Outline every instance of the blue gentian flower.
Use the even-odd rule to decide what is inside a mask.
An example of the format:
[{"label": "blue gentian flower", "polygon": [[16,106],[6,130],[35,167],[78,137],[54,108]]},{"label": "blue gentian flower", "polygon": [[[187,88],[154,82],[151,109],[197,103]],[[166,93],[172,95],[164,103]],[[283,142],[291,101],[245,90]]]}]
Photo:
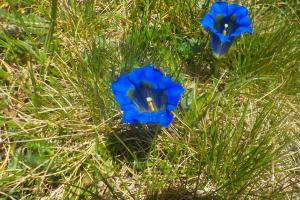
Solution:
[{"label": "blue gentian flower", "polygon": [[226,2],[214,2],[209,12],[205,14],[203,18],[200,22],[205,30],[210,31],[211,37],[211,46],[214,53],[217,57],[221,56],[227,52],[234,41],[234,38],[244,33],[252,34],[251,20],[248,16],[248,11],[246,7],[240,6],[236,4],[229,4]]},{"label": "blue gentian flower", "polygon": [[117,102],[123,111],[123,123],[130,123],[153,124],[159,124],[167,128],[174,118],[171,112],[173,110],[177,107],[181,94],[184,92],[184,88],[178,83],[172,81],[170,77],[163,75],[161,71],[153,66],[148,65],[134,70],[128,74],[121,75],[117,80],[112,83],[111,88]]}]

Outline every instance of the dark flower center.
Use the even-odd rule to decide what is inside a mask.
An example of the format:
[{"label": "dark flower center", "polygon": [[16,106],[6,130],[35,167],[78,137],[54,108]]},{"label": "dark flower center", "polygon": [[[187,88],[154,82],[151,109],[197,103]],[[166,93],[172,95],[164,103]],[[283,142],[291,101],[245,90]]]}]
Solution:
[{"label": "dark flower center", "polygon": [[232,33],[236,30],[236,16],[235,14],[228,16],[224,16],[220,14],[221,15],[217,15],[215,19],[214,27],[216,30],[224,35],[228,35]]},{"label": "dark flower center", "polygon": [[139,111],[144,112],[157,112],[165,109],[166,105],[166,96],[162,90],[153,89],[150,83],[141,82],[140,85],[136,86],[134,90],[129,90],[127,94],[130,99],[131,99],[138,109]]}]

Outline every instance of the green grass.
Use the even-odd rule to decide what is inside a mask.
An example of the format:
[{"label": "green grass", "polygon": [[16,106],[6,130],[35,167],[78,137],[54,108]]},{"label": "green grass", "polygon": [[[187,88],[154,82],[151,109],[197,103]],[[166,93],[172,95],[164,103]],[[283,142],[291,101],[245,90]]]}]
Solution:
[{"label": "green grass", "polygon": [[[109,1],[81,0],[60,1],[30,0],[16,1],[6,0],[0,4],[0,199],[147,199],[181,200],[186,199],[296,199],[300,198],[300,49],[299,12],[296,1],[269,0],[265,1],[234,1],[249,7],[255,34],[239,37],[225,58],[215,59],[210,50],[208,34],[199,26],[199,20],[209,8],[212,1],[153,0]],[[155,126],[121,124],[122,114],[111,93],[110,85],[120,74],[145,64],[153,64],[182,84],[186,90],[175,113],[175,119],[168,129]]]}]

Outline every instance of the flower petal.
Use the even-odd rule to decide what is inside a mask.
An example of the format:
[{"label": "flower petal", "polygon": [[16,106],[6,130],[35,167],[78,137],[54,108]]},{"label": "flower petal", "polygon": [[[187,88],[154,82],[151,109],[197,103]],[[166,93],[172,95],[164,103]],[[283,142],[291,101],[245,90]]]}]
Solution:
[{"label": "flower petal", "polygon": [[230,40],[229,36],[225,35],[224,35],[221,33],[215,30],[211,31],[213,32],[213,35],[217,37],[222,44],[226,42],[229,42]]},{"label": "flower petal", "polygon": [[122,111],[123,109],[123,120],[122,118],[123,123],[137,123],[136,117],[138,112],[136,109],[135,105],[131,104],[126,106],[123,106]]},{"label": "flower petal", "polygon": [[149,83],[153,89],[157,89],[158,88],[158,84],[163,76],[162,72],[159,70],[150,65],[133,70],[128,76],[129,80],[135,84],[135,85],[139,85],[142,82]]},{"label": "flower petal", "polygon": [[131,124],[133,123],[137,123],[137,120],[135,119],[136,113],[132,111],[128,112],[124,112],[123,114],[123,117],[122,122],[125,123]]},{"label": "flower petal", "polygon": [[214,34],[213,33],[211,40],[211,46],[214,54],[218,57],[224,55],[228,51],[230,47],[233,43],[233,40],[228,40],[227,42],[221,43],[218,35]]},{"label": "flower petal", "polygon": [[160,124],[165,127],[168,127],[174,118],[174,117],[171,113],[167,112],[166,112],[163,116],[160,121]]},{"label": "flower petal", "polygon": [[212,16],[208,13],[206,14],[205,14],[203,18],[200,22],[200,23],[206,31],[207,30],[208,30],[213,28],[214,26],[215,21],[214,20]]},{"label": "flower petal", "polygon": [[231,35],[230,33],[230,37],[232,37],[232,38],[240,35],[244,33],[247,33],[252,34],[253,30],[252,32],[252,27],[248,26],[244,26],[237,28]]},{"label": "flower petal", "polygon": [[236,24],[239,26],[247,26],[251,25],[251,21],[249,17],[244,17],[242,18],[237,18],[236,20]]},{"label": "flower petal", "polygon": [[241,6],[236,4],[229,4],[228,7],[228,15],[230,16],[236,12],[236,11],[240,9]]},{"label": "flower petal", "polygon": [[210,11],[211,15],[215,18],[216,16],[221,14],[224,18],[225,17],[228,15],[228,3],[226,2],[214,2],[212,6]]},{"label": "flower petal", "polygon": [[116,99],[121,108],[124,105],[131,103],[131,101],[128,97],[127,95],[128,91],[133,90],[135,89],[134,85],[128,80],[127,75],[121,75],[118,79],[111,84],[111,88],[114,95]]},{"label": "flower petal", "polygon": [[126,93],[117,92],[113,92],[116,100],[120,107],[122,108],[124,106],[132,103],[132,100],[128,98],[128,95],[127,97]]},{"label": "flower petal", "polygon": [[234,13],[231,14],[235,14],[237,17],[238,18],[242,18],[248,15],[248,9],[246,7],[242,6],[238,6],[238,10],[237,8]]},{"label": "flower petal", "polygon": [[161,90],[165,90],[171,87],[174,83],[170,77],[166,76],[163,76],[165,77],[162,77],[159,83],[158,83],[160,91]]},{"label": "flower petal", "polygon": [[143,112],[138,115],[136,115],[137,120],[141,123],[149,123],[153,124],[160,123],[162,117],[164,117],[163,113],[166,111],[161,111],[159,112]]},{"label": "flower petal", "polygon": [[141,113],[135,117],[136,121],[140,122],[138,123],[151,124],[159,124],[167,128],[173,119],[174,118],[172,114],[166,111],[161,111],[159,112],[155,112],[153,113],[149,112],[145,112]]},{"label": "flower petal", "polygon": [[167,110],[170,111],[176,109],[177,105],[179,101],[180,97],[184,91],[184,89],[179,83],[175,83],[172,87],[168,89],[164,92],[167,97]]}]

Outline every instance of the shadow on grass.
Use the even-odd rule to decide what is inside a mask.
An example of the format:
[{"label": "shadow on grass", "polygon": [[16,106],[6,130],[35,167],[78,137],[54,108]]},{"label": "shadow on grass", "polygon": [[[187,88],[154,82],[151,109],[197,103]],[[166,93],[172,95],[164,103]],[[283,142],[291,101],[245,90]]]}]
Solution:
[{"label": "shadow on grass", "polygon": [[214,70],[212,65],[212,61],[203,59],[201,55],[201,57],[196,55],[193,55],[192,57],[186,60],[186,65],[187,65],[186,69],[186,73],[187,73],[191,76],[199,79],[204,82],[209,79],[213,74],[214,76]]},{"label": "shadow on grass", "polygon": [[142,162],[146,160],[149,152],[151,148],[152,142],[156,135],[160,130],[159,126],[127,125],[123,125],[114,129],[113,133],[108,136],[106,142],[107,147],[114,159],[123,161],[127,161],[131,162],[136,161]]},{"label": "shadow on grass", "polygon": [[185,72],[191,76],[196,78],[199,79],[204,82],[210,78],[215,72],[214,65],[215,59],[209,47],[209,45],[207,45],[207,41],[203,41],[203,42],[192,44],[192,49],[190,54],[185,60],[186,67],[185,68]]}]

